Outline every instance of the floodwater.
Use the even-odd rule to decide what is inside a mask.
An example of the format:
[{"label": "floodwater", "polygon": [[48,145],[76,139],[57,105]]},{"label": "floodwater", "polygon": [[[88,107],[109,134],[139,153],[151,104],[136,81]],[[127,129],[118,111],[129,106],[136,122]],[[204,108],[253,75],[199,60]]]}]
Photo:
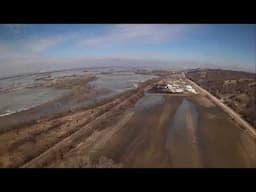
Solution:
[{"label": "floodwater", "polygon": [[[233,122],[230,119],[228,115],[223,112],[218,106],[206,107],[201,107],[195,101],[184,98],[182,102],[171,120],[166,140],[166,148],[168,155],[171,159],[173,167],[249,167],[254,167],[256,160],[256,150],[256,144],[254,139],[249,134],[245,132]],[[245,143],[250,143],[250,145],[245,145]]]},{"label": "floodwater", "polygon": [[[182,102],[178,108],[171,122],[167,138],[166,147],[169,148],[171,144],[169,143],[172,142],[181,141],[185,143],[186,142],[194,143],[197,140],[189,141],[188,135],[189,137],[189,131],[187,128],[187,123],[190,123],[192,128],[193,133],[195,134],[196,130],[198,127],[198,119],[199,115],[195,105],[185,98],[184,98]],[[188,117],[192,117],[190,122],[188,122]],[[196,140],[196,135],[195,138]]]},{"label": "floodwater", "polygon": [[167,136],[166,143],[166,148],[168,152],[170,157],[172,157],[172,162],[173,166],[178,167],[198,167],[199,161],[197,145],[199,144],[198,129],[198,124],[199,114],[197,110],[196,105],[184,97],[182,102],[178,108],[170,124]]},{"label": "floodwater", "polygon": [[118,73],[104,74],[99,74],[97,75],[97,79],[94,81],[90,82],[90,84],[95,86],[96,88],[100,88],[109,89],[114,92],[117,93],[131,89],[136,88],[138,83],[140,82],[144,82],[145,81],[157,77],[153,75],[145,75],[137,74],[130,72],[116,72]]},{"label": "floodwater", "polygon": [[[78,102],[71,102],[67,101],[67,103],[61,106],[61,109],[59,105],[56,109],[59,111],[61,110],[64,111],[68,109],[77,109],[79,108],[93,106],[98,103],[111,98],[125,91],[136,88],[137,87],[137,83],[145,81],[156,77],[157,76],[149,75],[139,75],[132,72],[127,71],[121,72],[113,72],[108,70],[110,69],[105,69],[105,71],[87,71],[86,73],[93,73],[96,75],[97,79],[93,81],[92,81],[88,83],[97,89],[107,90],[106,92],[98,94],[94,96]],[[102,74],[100,73],[102,72],[111,72],[106,74]],[[154,99],[152,100],[155,100],[155,96]]]},{"label": "floodwater", "polygon": [[229,168],[236,167],[256,167],[256,140],[252,137],[244,130],[236,125],[223,111],[216,106],[207,107],[198,102],[198,100],[192,97],[172,96],[165,94],[146,94],[143,98],[138,101],[133,109],[134,114],[130,119],[118,133],[112,137],[110,142],[106,143],[105,147],[100,151],[100,155],[104,155],[112,159],[117,163],[121,163],[126,167],[162,167],[185,168],[200,168],[225,167]]},{"label": "floodwater", "polygon": [[[52,72],[32,74],[23,75],[23,76],[12,77],[0,80],[0,90],[10,89],[15,88],[31,85],[35,83],[39,83],[48,79],[59,78],[66,76],[88,74],[94,74],[99,78],[96,80],[89,83],[95,86],[96,89],[100,89],[99,92],[102,92],[92,97],[78,100],[74,98],[66,101],[64,104],[58,101],[52,104],[49,111],[49,107],[43,107],[35,113],[33,115],[33,119],[36,119],[44,117],[48,117],[54,114],[64,112],[70,110],[86,107],[92,106],[98,103],[108,99],[127,90],[135,88],[138,82],[142,82],[152,78],[157,77],[150,75],[139,75],[132,72],[126,71],[115,71],[108,69],[90,69],[84,70],[81,69],[77,70],[71,70]],[[39,105],[62,96],[65,91],[61,90],[57,90],[48,88],[44,89],[40,88],[34,88],[32,89],[26,88],[24,89],[18,89],[8,93],[4,92],[0,93],[0,116],[6,116],[10,114],[22,111]],[[101,74],[103,72],[109,72],[111,73]]]},{"label": "floodwater", "polygon": [[50,73],[51,77],[54,78],[59,78],[65,76],[80,75],[82,75],[86,73],[81,70],[71,70],[69,71],[63,71]]},{"label": "floodwater", "polygon": [[28,75],[26,76],[21,76],[10,78],[0,80],[0,89],[1,89],[5,90],[3,89],[14,88],[24,86],[26,86],[32,84],[37,77],[34,75]]},{"label": "floodwater", "polygon": [[162,95],[150,94],[145,94],[145,96],[138,101],[135,105],[134,107],[134,111],[138,112],[140,111],[144,111],[152,109],[156,106],[164,103],[164,97]]},{"label": "floodwater", "polygon": [[62,96],[66,93],[67,93],[67,90],[59,90],[51,88],[34,88],[32,89],[25,89],[19,90],[12,92],[4,93],[0,94],[0,116],[4,116],[13,113],[28,109],[55,99]]},{"label": "floodwater", "polygon": [[60,78],[66,76],[78,75],[87,74],[94,74],[89,72],[85,72],[82,70],[71,70],[69,71],[65,71],[47,72],[43,73],[27,74],[1,79],[0,80],[0,90],[10,89],[27,86],[34,84],[35,82],[38,83],[42,82],[46,79],[55,79]]}]

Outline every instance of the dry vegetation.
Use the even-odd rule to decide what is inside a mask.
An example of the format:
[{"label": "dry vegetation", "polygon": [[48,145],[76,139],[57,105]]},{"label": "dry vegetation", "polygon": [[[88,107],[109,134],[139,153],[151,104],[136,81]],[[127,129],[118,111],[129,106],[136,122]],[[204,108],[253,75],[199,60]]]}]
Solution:
[{"label": "dry vegetation", "polygon": [[186,73],[188,78],[194,81],[214,95],[238,113],[248,122],[253,126],[256,127],[256,121],[255,117],[256,109],[256,74],[243,72],[223,70],[195,70]]}]

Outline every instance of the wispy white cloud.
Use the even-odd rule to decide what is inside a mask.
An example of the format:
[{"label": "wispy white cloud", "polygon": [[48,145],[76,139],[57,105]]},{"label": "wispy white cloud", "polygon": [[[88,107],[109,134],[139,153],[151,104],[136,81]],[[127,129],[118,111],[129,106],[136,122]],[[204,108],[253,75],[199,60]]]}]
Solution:
[{"label": "wispy white cloud", "polygon": [[59,35],[59,36],[47,38],[42,38],[30,41],[29,43],[28,41],[27,48],[33,52],[41,52],[48,49],[48,48],[52,47],[56,45],[64,40],[64,37],[61,35]]},{"label": "wispy white cloud", "polygon": [[[204,54],[197,54],[193,52],[190,54],[186,53],[184,58],[183,54],[176,55],[167,49],[139,49],[133,50],[138,46],[147,44],[154,45],[167,42],[171,44],[173,40],[185,38],[187,33],[194,29],[195,25],[140,24],[117,24],[115,25],[110,25],[105,28],[95,29],[91,31],[87,30],[75,31],[67,31],[67,33],[47,33],[46,36],[36,35],[30,36],[29,32],[26,38],[5,41],[3,38],[0,42],[0,74],[15,72],[26,72],[29,70],[48,70],[56,68],[68,68],[91,65],[116,65],[120,63],[123,65],[131,65],[132,62],[134,66],[142,64],[154,66],[160,66],[159,62],[163,66],[179,66],[183,67],[200,66],[211,66],[206,62],[214,59],[207,59]],[[12,25],[4,26],[13,33],[20,33],[27,27],[23,25]],[[115,51],[105,49],[102,51],[101,47],[111,46],[118,49],[113,50]],[[57,54],[64,50],[67,52],[71,50],[70,56],[62,56],[65,54]],[[63,49],[52,49],[64,42]],[[214,62],[226,65],[227,61],[218,61]],[[129,47],[124,51],[123,49],[118,50],[119,47]],[[43,53],[52,53],[50,57]],[[91,56],[95,55],[95,58],[87,58]],[[23,37],[23,34],[19,34],[18,37]],[[83,56],[79,59],[77,55]]]},{"label": "wispy white cloud", "polygon": [[41,53],[51,47],[56,45],[64,40],[62,36],[52,38],[43,38],[32,40],[28,40],[25,42],[19,42],[14,45],[7,42],[1,41],[0,44],[0,72],[2,76],[6,74],[15,73],[20,73],[24,72],[39,70],[50,68],[60,64],[64,60],[57,58],[50,58],[44,57]]},{"label": "wispy white cloud", "polygon": [[[77,32],[66,34],[60,34],[53,36],[34,38],[33,39],[29,38],[20,41],[10,42],[15,44],[14,46],[10,46],[7,41],[7,43],[1,43],[0,48],[0,58],[13,58],[26,56],[27,57],[42,53],[64,41],[72,39],[73,44],[79,44],[89,48],[93,46],[93,47],[112,46],[120,45],[125,46],[128,44],[133,43],[139,44],[144,43],[159,43],[171,40],[177,38],[189,28],[185,25],[172,25],[150,24],[117,24],[111,26],[105,31],[99,35],[89,36],[83,34],[75,33]],[[16,29],[23,28],[23,25],[9,24],[5,26],[11,29]],[[79,47],[72,47],[74,48],[79,50]],[[73,45],[69,45],[69,49],[70,47]]]},{"label": "wispy white cloud", "polygon": [[34,39],[29,39],[13,42],[9,43],[11,42],[0,41],[0,59],[5,60],[15,60],[13,59],[19,60],[22,58],[26,58],[33,57],[37,54],[39,56],[42,52],[64,41],[64,37],[63,35],[59,35],[54,37],[49,37]]},{"label": "wispy white cloud", "polygon": [[113,45],[126,43],[150,43],[148,44],[156,43],[160,43],[174,39],[178,37],[184,32],[188,29],[188,25],[175,25],[155,24],[119,24],[115,25],[108,31],[103,35],[87,38],[81,41],[81,44],[88,46],[100,46]]}]

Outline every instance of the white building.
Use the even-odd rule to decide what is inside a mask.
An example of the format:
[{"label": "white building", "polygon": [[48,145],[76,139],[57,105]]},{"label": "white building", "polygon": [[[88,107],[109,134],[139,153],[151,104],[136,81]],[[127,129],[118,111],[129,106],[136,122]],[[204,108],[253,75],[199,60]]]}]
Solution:
[{"label": "white building", "polygon": [[177,88],[176,91],[178,93],[182,93],[183,91],[183,89],[179,88]]},{"label": "white building", "polygon": [[192,87],[191,85],[186,85],[185,88],[186,86],[186,90],[195,94],[196,94],[196,92]]}]

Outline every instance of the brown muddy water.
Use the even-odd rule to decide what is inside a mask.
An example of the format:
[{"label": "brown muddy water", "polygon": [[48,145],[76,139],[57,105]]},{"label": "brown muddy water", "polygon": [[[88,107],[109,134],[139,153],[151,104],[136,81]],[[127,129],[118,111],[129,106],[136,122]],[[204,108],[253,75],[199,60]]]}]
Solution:
[{"label": "brown muddy water", "polygon": [[216,106],[208,107],[204,107],[195,101],[193,98],[183,98],[181,103],[177,109],[175,114],[171,119],[166,141],[166,148],[172,160],[172,166],[175,167],[256,167],[256,140],[232,121],[229,116]]},{"label": "brown muddy water", "polygon": [[157,94],[147,94],[142,99],[138,101],[134,108],[129,110],[134,113],[123,127],[108,140],[98,153],[94,152],[97,157],[104,156],[125,167],[148,167],[199,168],[204,167],[208,168],[217,167],[256,167],[256,140],[243,129],[237,126],[229,117],[216,106],[207,107],[200,102],[200,98],[188,97]]},{"label": "brown muddy water", "polygon": [[169,154],[172,159],[173,167],[199,167],[200,161],[198,155],[198,146],[200,138],[198,134],[198,122],[199,114],[195,104],[185,98],[183,98],[181,103],[178,108],[170,123],[170,124],[166,140],[166,148]]}]

